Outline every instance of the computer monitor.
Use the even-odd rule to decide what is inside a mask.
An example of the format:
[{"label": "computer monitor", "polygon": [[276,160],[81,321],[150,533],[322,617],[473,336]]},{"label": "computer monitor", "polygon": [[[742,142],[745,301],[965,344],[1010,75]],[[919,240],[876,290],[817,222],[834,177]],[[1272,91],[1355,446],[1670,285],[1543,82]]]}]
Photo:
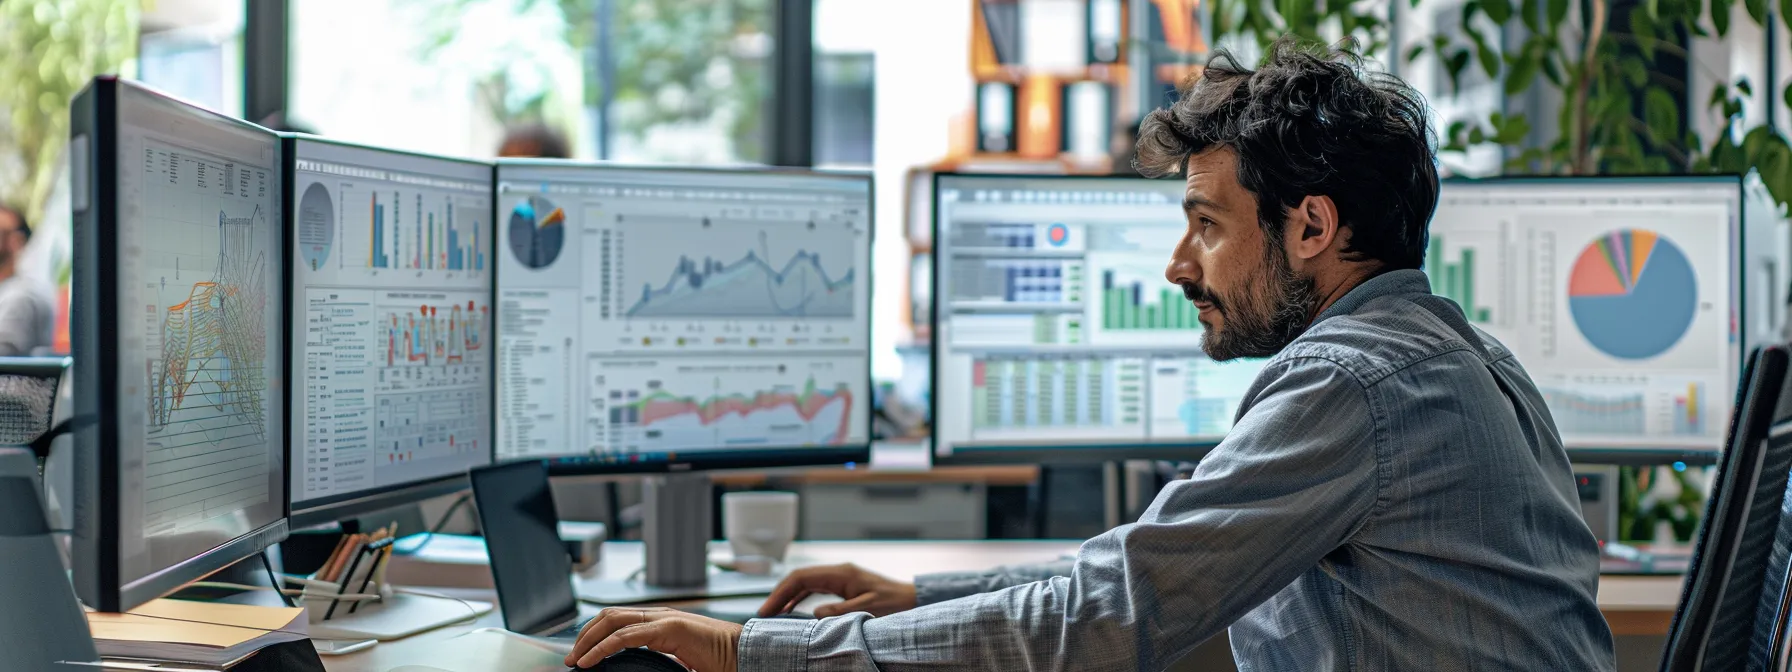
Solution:
[{"label": "computer monitor", "polygon": [[556,473],[839,464],[869,459],[869,408],[871,186],[869,176],[790,171],[654,169],[546,161],[502,161],[498,166],[498,459],[545,458]]},{"label": "computer monitor", "polygon": [[935,459],[939,464],[1142,459],[1196,459],[1217,443],[1229,429],[1246,390],[1262,367],[1263,360],[1213,361],[1202,352],[1198,312],[1163,274],[1186,225],[1181,206],[1186,186],[1180,181],[1117,177],[938,174],[934,183],[934,379]]},{"label": "computer monitor", "polygon": [[328,522],[463,489],[467,469],[488,464],[492,455],[492,222],[492,164],[346,144],[309,136],[284,138],[289,170],[286,193],[291,251],[291,347],[288,366],[297,391],[291,407],[291,524],[296,527]]},{"label": "computer monitor", "polygon": [[72,316],[75,366],[76,522],[71,553],[76,591],[89,607],[108,612],[127,610],[265,549],[286,536],[284,326],[281,149],[275,133],[164,96],[112,77],[99,77],[78,95],[72,105],[70,154],[74,243]]},{"label": "computer monitor", "polygon": [[1577,451],[1716,450],[1722,445],[1744,350],[1748,311],[1743,310],[1744,230],[1741,182],[1734,176],[1709,177],[1504,179],[1481,181],[1445,180],[1432,221],[1425,268],[1435,293],[1456,300],[1472,323],[1509,347],[1543,394],[1565,445]]}]

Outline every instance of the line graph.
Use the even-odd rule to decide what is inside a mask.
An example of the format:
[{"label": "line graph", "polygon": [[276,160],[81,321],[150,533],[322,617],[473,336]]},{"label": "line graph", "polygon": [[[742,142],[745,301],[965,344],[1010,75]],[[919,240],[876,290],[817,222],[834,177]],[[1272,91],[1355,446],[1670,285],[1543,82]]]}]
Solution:
[{"label": "line graph", "polygon": [[649,365],[619,364],[596,375],[592,389],[599,394],[592,407],[594,426],[600,430],[595,443],[616,451],[665,451],[715,449],[749,446],[813,446],[842,444],[856,433],[855,413],[863,393],[854,390],[844,363],[821,359],[784,363],[751,363],[706,359],[657,362]]},{"label": "line graph", "polygon": [[627,312],[627,316],[644,318],[791,317],[852,318],[854,270],[849,268],[838,279],[830,277],[817,254],[800,249],[780,266],[774,267],[757,252],[749,249],[739,260],[727,264],[707,256],[700,262],[681,256],[669,279],[661,285],[644,287],[640,298]]},{"label": "line graph", "polygon": [[835,278],[830,275],[820,254],[800,248],[778,266],[768,262],[766,232],[759,231],[759,249],[750,249],[730,263],[706,255],[701,261],[680,254],[667,279],[658,285],[643,285],[639,299],[624,313],[631,318],[763,318],[804,317],[850,319],[853,315],[855,271],[850,265]]}]

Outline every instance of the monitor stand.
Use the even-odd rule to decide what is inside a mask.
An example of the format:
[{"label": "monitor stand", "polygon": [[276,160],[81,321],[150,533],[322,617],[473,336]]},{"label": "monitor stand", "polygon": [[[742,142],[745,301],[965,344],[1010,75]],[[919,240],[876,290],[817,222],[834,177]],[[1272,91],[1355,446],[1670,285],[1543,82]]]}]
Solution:
[{"label": "monitor stand", "polygon": [[776,574],[761,576],[711,569],[708,562],[708,545],[712,529],[713,500],[711,479],[707,475],[687,473],[649,476],[645,480],[643,494],[644,505],[643,538],[645,545],[645,566],[641,576],[622,579],[580,579],[576,583],[579,598],[596,604],[615,605],[717,597],[732,597],[769,594],[782,577]]}]

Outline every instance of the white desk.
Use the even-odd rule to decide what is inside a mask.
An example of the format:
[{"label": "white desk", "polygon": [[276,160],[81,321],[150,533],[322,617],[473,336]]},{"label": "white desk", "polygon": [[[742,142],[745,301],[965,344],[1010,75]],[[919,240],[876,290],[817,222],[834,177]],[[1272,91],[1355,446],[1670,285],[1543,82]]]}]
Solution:
[{"label": "white desk", "polygon": [[[976,570],[1001,565],[1048,561],[1076,551],[1079,541],[905,541],[901,542],[798,542],[791,547],[791,564],[826,564],[850,562],[891,577],[906,580],[925,573]],[[1611,577],[1601,578],[1598,600],[1617,635],[1665,635],[1680,591],[1680,577]],[[361,653],[323,658],[326,668],[335,672],[384,672],[406,664],[430,664],[431,649],[451,637],[479,627],[501,627],[501,618],[496,610],[476,622],[433,631],[402,640],[386,642]],[[606,542],[602,564],[591,573],[602,577],[626,577],[643,564],[644,547],[638,542]],[[437,589],[442,593],[465,599],[494,600],[491,590]]]}]

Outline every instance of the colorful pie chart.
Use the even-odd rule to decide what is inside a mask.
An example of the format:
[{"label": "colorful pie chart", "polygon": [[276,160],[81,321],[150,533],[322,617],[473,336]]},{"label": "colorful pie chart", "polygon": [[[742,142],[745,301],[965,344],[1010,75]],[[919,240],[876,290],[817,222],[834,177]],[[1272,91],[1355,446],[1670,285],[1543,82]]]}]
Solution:
[{"label": "colorful pie chart", "polygon": [[1644,229],[1613,230],[1588,244],[1577,257],[1570,272],[1568,287],[1570,313],[1578,330],[1593,348],[1615,358],[1629,360],[1649,359],[1667,351],[1684,337],[1698,309],[1697,277],[1685,253],[1668,238]]}]

